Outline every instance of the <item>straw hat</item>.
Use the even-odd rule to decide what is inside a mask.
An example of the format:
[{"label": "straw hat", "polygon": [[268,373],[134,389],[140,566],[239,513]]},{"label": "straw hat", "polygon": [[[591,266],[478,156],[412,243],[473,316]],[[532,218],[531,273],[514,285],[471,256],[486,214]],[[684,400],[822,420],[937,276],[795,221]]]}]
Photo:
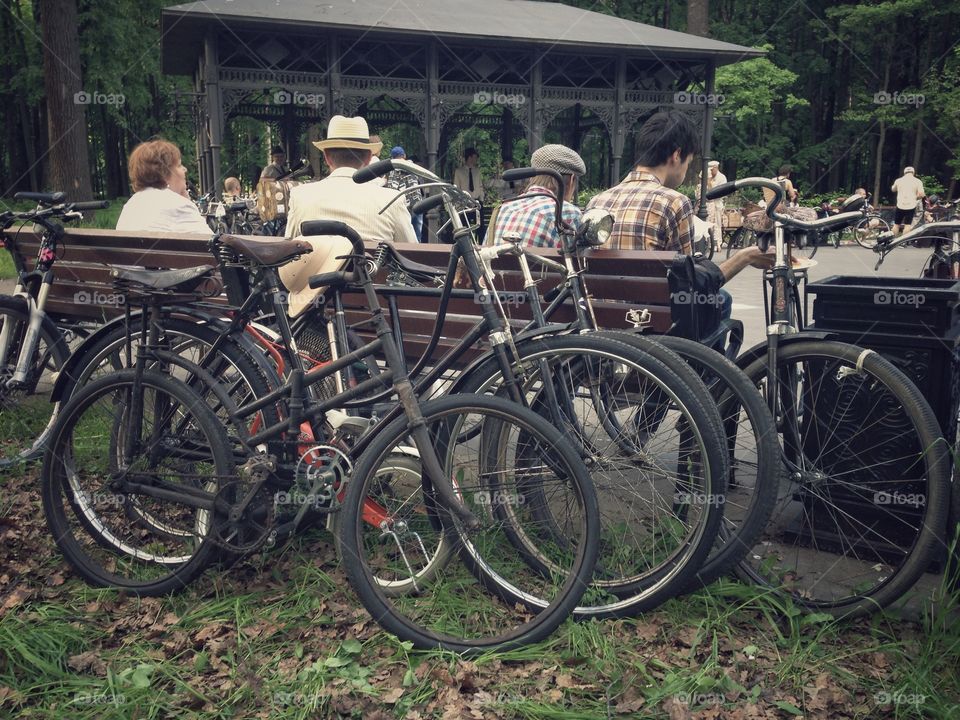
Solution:
[{"label": "straw hat", "polygon": [[335,115],[329,121],[326,140],[314,142],[314,146],[320,150],[336,148],[342,148],[368,150],[374,155],[378,154],[382,148],[382,142],[371,142],[367,121],[361,117],[348,118],[341,115]]}]

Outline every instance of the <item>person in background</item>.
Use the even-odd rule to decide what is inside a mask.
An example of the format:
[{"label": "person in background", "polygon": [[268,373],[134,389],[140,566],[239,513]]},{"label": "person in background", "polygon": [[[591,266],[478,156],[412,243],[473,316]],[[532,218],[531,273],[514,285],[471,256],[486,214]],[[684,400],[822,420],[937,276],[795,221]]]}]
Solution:
[{"label": "person in background", "polygon": [[[694,238],[693,206],[689,198],[675,189],[683,182],[692,159],[700,150],[699,132],[690,119],[681,112],[672,110],[655,113],[646,121],[637,134],[638,157],[634,168],[620,184],[595,196],[588,204],[587,209],[600,208],[613,214],[615,222],[605,249],[640,250],[671,250],[687,255],[692,254]],[[773,256],[764,254],[756,245],[739,251],[718,266],[726,283],[749,265],[760,268],[772,268]],[[733,299],[728,292],[720,289],[722,318],[730,318]]]},{"label": "person in background", "polygon": [[[521,189],[522,181],[506,181],[501,177],[497,177],[491,183],[491,188],[495,190],[503,202],[517,197]],[[514,160],[510,157],[504,157],[502,160],[502,167],[504,172],[515,167]]]},{"label": "person in background", "polygon": [[[379,154],[383,143],[372,141],[365,118],[335,115],[329,122],[326,140],[313,143],[323,153],[324,161],[332,170],[324,180],[299,185],[291,190],[289,214],[286,227],[286,237],[299,236],[302,222],[321,219],[342,221],[358,232],[364,240],[374,242],[417,243],[407,206],[401,201],[392,202],[397,196],[397,192],[373,182],[358,184],[353,181],[355,171],[370,164],[371,156]],[[311,305],[322,289],[308,289],[310,276],[320,272],[332,244],[340,241],[330,236],[307,236],[316,251],[280,268],[281,280],[290,292],[289,309],[291,316],[295,316]],[[389,203],[389,209],[381,212]]]},{"label": "person in background", "polygon": [[261,172],[260,179],[277,179],[290,173],[290,169],[286,164],[286,155],[284,149],[280,146],[274,146],[271,151],[271,163],[264,167]]},{"label": "person in background", "polygon": [[224,191],[223,195],[225,200],[235,200],[243,193],[239,179],[235,177],[227,177],[224,182]]},{"label": "person in background", "polygon": [[[720,247],[722,238],[723,216],[725,203],[722,197],[715,200],[707,200],[707,221],[710,225],[710,231],[711,241],[715,249]],[[712,159],[708,164],[708,171],[707,186],[708,190],[727,182],[727,178],[720,170],[720,162]]]},{"label": "person in background", "polygon": [[529,247],[556,247],[561,243],[556,227],[556,200],[559,195],[563,198],[563,220],[575,229],[579,228],[582,214],[575,202],[577,196],[578,180],[586,171],[584,162],[580,155],[568,147],[558,144],[544,145],[534,152],[531,158],[531,167],[557,171],[563,178],[563,188],[559,187],[555,178],[546,174],[538,175],[530,179],[524,192],[514,199],[503,203],[495,210],[485,244],[502,244],[504,233],[520,233],[523,245]]},{"label": "person in background", "polygon": [[918,204],[925,196],[923,184],[915,175],[915,169],[911,166],[906,166],[902,176],[895,180],[891,188],[897,195],[893,232],[895,236],[910,230],[914,221]]},{"label": "person in background", "polygon": [[[417,176],[399,169],[394,169],[387,176],[385,187],[400,191],[417,186],[421,183]],[[423,222],[423,215],[412,213],[412,207],[424,197],[422,191],[416,190],[405,194],[406,205],[411,211],[411,218],[414,231],[417,241],[421,241]],[[390,153],[391,159],[407,159],[403,147],[395,146]]]},{"label": "person in background", "polygon": [[187,187],[186,169],[183,165],[181,152],[174,144],[164,140],[158,139],[142,143],[135,147],[128,160],[128,172],[134,193],[124,205],[117,222],[116,230],[143,232],[198,233],[209,235],[211,231],[195,204],[190,200]]},{"label": "person in background", "polygon": [[454,185],[466,192],[472,197],[482,203],[485,198],[483,179],[480,170],[477,166],[479,161],[479,153],[474,147],[468,147],[464,152],[464,164],[456,169],[454,175]]},{"label": "person in background", "polygon": [[[796,204],[799,194],[791,180],[792,168],[788,165],[784,165],[779,168],[777,176],[772,179],[780,185],[784,192],[784,205],[788,207]],[[774,198],[774,192],[765,188],[762,190],[765,204],[769,204]]]}]

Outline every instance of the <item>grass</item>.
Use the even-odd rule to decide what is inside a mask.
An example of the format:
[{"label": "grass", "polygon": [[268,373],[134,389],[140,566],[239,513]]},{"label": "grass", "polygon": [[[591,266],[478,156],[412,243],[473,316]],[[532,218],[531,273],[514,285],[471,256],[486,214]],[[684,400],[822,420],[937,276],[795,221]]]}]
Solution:
[{"label": "grass", "polygon": [[36,469],[0,474],[0,553],[0,718],[315,718],[319,717],[591,719],[609,717],[664,718],[670,717],[953,718],[960,698],[960,596],[945,583],[921,623],[909,623],[887,613],[852,623],[839,623],[824,615],[807,615],[779,597],[728,581],[671,602],[637,619],[567,624],[540,645],[466,661],[448,653],[418,651],[379,630],[347,588],[328,534],[315,531],[226,571],[209,573],[182,596],[146,600],[88,587],[65,566],[42,521]]}]

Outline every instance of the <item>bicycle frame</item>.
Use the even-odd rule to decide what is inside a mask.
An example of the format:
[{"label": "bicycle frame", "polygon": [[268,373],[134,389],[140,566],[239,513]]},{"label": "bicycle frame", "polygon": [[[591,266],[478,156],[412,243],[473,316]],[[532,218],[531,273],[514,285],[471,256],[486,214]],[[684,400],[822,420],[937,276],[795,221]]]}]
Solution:
[{"label": "bicycle frame", "polygon": [[[950,279],[960,279],[960,219],[934,222],[918,225],[909,232],[887,242],[878,243],[874,250],[880,256],[875,266],[876,271],[883,262],[887,255],[897,248],[910,243],[919,238],[930,238],[936,243],[931,259],[937,258],[941,262],[950,266]],[[950,252],[944,252],[943,247],[945,243],[950,243]],[[949,233],[949,237],[936,235],[941,231]]]}]

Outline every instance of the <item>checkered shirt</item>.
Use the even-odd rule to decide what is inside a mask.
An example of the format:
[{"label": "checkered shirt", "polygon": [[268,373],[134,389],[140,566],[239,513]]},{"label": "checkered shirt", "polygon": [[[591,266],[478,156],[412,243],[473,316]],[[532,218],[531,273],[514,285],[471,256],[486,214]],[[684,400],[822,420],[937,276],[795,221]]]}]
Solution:
[{"label": "checkered shirt", "polygon": [[[510,232],[519,233],[523,238],[522,245],[530,247],[557,247],[561,241],[555,225],[556,212],[556,196],[548,189],[541,186],[532,185],[517,198],[505,202],[500,206],[495,225],[492,229],[493,244],[501,244],[503,235]],[[582,214],[577,206],[568,202],[563,202],[563,220],[575,229],[579,228]]]},{"label": "checkered shirt", "polygon": [[691,255],[694,239],[693,206],[689,198],[675,190],[663,186],[659,179],[649,172],[633,171],[618,185],[595,196],[588,204],[587,209],[599,208],[612,212],[615,221],[611,236],[603,248],[629,250],[671,250]]}]

